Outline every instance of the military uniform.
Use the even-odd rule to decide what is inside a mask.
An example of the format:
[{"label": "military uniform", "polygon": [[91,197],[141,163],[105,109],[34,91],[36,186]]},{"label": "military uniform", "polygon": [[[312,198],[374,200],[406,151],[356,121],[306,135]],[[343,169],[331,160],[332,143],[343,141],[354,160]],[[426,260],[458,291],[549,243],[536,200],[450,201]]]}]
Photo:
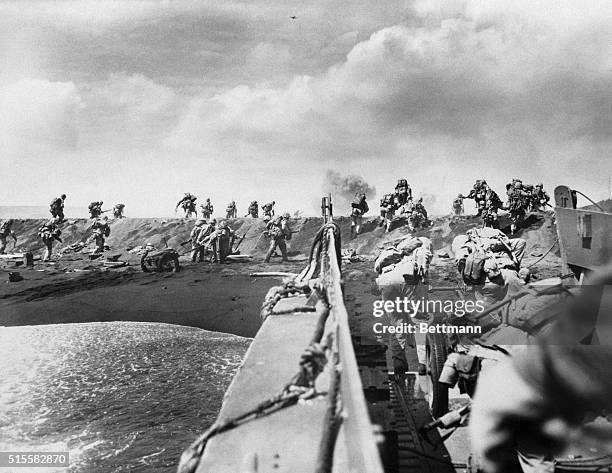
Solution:
[{"label": "military uniform", "polygon": [[283,217],[278,216],[267,224],[266,233],[270,239],[270,246],[265,257],[265,262],[269,262],[277,247],[281,250],[282,258],[283,261],[288,261],[286,241],[291,239],[292,235],[292,232],[288,224],[289,217],[286,215]]},{"label": "military uniform", "polygon": [[271,220],[274,215],[274,208],[275,202],[273,201],[271,202],[266,204],[262,206],[261,207],[263,211],[263,217],[265,221],[267,221]]},{"label": "military uniform", "polygon": [[55,240],[62,242],[60,237],[61,231],[57,226],[55,220],[51,219],[39,228],[38,235],[42,240],[45,246],[45,252],[43,257],[43,261],[48,261],[51,259],[53,242]]},{"label": "military uniform", "polygon": [[237,217],[237,210],[236,205],[234,201],[231,201],[226,208],[226,218],[228,219]]},{"label": "military uniform", "polygon": [[9,219],[3,222],[0,226],[0,254],[4,254],[6,249],[7,243],[7,238],[12,236],[16,244],[17,239],[13,232],[11,231],[13,222],[13,220]]},{"label": "military uniform", "polygon": [[531,197],[530,193],[525,190],[520,180],[515,180],[507,186],[508,188],[507,192],[508,198],[508,209],[510,213],[511,222],[511,232],[514,233],[519,225],[523,220],[526,214],[526,210]]},{"label": "military uniform", "polygon": [[453,200],[453,207],[452,205],[453,214],[457,216],[462,215],[463,215],[464,211],[463,198],[462,194],[459,194],[457,198]]},{"label": "military uniform", "polygon": [[88,208],[89,210],[91,220],[92,219],[97,219],[102,213],[102,211],[103,201],[95,201],[90,203]]},{"label": "military uniform", "polygon": [[226,222],[221,222],[218,229],[216,230],[211,238],[216,244],[216,260],[221,263],[225,262],[227,256],[231,254],[235,236],[235,232],[228,226]]},{"label": "military uniform", "polygon": [[351,219],[351,235],[358,235],[361,231],[363,215],[369,211],[368,205],[366,201],[366,194],[356,194],[356,198],[352,204]]},{"label": "military uniform", "polygon": [[116,219],[120,219],[124,217],[123,215],[124,207],[125,209],[125,204],[119,203],[120,204],[116,204],[113,209],[113,217]]},{"label": "military uniform", "polygon": [[[387,264],[378,259],[375,265],[375,270],[381,274],[376,280],[383,301],[394,301],[398,298],[402,300],[406,298],[410,300],[427,300],[428,292],[427,281],[429,266],[433,257],[432,244],[428,238],[422,237],[409,237],[395,247],[398,254],[399,261]],[[405,372],[408,368],[406,351],[412,343],[408,343],[413,339],[416,345],[419,364],[426,365],[426,344],[425,335],[416,330],[415,335],[404,333],[399,330],[394,334],[385,333],[379,337],[381,342],[387,345],[392,357],[394,371],[398,374]],[[380,321],[383,325],[400,327],[405,323],[414,324],[414,317],[421,318],[427,314],[423,313],[414,314],[394,311],[385,312]]]},{"label": "military uniform", "polygon": [[177,204],[175,208],[175,213],[179,206],[184,210],[185,214],[185,218],[190,218],[193,213],[197,217],[196,203],[197,198],[189,193],[185,193],[185,195]]},{"label": "military uniform", "polygon": [[50,212],[53,218],[58,218],[60,223],[64,221],[65,218],[64,213],[64,202],[67,195],[63,194],[61,196],[54,199],[52,201],[50,204]]},{"label": "military uniform", "polygon": [[214,209],[214,208],[209,198],[206,198],[206,203],[200,206],[202,215],[202,218],[207,219],[208,219],[212,216]]},{"label": "military uniform", "polygon": [[105,240],[110,234],[110,228],[107,217],[104,217],[96,219],[92,226],[93,232],[93,236],[95,243],[96,247],[93,253],[96,254],[100,254],[104,252]]},{"label": "military uniform", "polygon": [[389,193],[384,195],[380,202],[380,214],[382,219],[380,225],[380,226],[384,225],[387,232],[389,232],[395,215],[394,194]]},{"label": "military uniform", "polygon": [[259,209],[257,201],[252,201],[248,208],[248,213],[244,216],[246,217],[250,215],[253,218],[258,218],[259,214]]}]

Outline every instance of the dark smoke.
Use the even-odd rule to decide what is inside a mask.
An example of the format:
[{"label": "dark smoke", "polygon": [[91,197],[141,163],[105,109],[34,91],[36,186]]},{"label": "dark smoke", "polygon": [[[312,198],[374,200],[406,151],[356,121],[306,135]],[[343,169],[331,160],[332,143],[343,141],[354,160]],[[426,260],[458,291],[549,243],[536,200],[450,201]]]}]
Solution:
[{"label": "dark smoke", "polygon": [[365,181],[361,176],[355,175],[349,175],[343,176],[339,173],[332,170],[328,170],[322,187],[325,194],[332,193],[332,201],[337,212],[343,212],[345,208],[350,208],[350,204],[354,199],[356,193],[365,193],[372,208],[371,202],[376,193],[376,189]]}]

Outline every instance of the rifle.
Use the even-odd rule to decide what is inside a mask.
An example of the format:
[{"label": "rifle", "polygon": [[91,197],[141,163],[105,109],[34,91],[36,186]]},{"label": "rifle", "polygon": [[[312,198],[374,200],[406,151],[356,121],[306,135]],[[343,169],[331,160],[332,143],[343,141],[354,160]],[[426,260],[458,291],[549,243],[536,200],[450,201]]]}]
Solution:
[{"label": "rifle", "polygon": [[236,245],[232,251],[232,253],[235,253],[238,249],[241,244],[245,238],[248,232],[249,231],[245,232]]}]

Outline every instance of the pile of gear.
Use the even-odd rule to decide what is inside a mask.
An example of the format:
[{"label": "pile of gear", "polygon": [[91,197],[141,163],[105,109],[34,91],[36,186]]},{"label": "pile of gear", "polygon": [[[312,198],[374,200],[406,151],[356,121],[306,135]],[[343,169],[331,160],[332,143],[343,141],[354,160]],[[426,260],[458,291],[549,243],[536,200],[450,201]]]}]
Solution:
[{"label": "pile of gear", "polygon": [[431,222],[428,217],[428,213],[423,203],[423,199],[414,200],[412,194],[412,190],[408,184],[406,179],[400,178],[395,187],[395,191],[384,195],[380,202],[380,211],[381,221],[379,226],[384,226],[387,232],[391,231],[393,226],[398,222],[405,222],[408,226],[411,232],[420,228],[426,228],[430,226]]}]

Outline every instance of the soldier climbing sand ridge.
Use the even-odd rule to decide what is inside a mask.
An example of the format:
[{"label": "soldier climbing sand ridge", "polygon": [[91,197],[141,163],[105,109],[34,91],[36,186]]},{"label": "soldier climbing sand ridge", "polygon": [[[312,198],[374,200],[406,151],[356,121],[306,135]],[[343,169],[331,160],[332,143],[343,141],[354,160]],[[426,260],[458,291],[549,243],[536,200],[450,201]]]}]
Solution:
[{"label": "soldier climbing sand ridge", "polygon": [[351,236],[356,236],[361,232],[361,228],[363,219],[363,215],[369,211],[368,205],[366,201],[366,194],[362,193],[355,194],[355,198],[351,204]]},{"label": "soldier climbing sand ridge", "polygon": [[64,204],[66,197],[65,193],[60,196],[61,197],[57,197],[51,201],[50,206],[50,212],[53,218],[59,218],[58,223],[62,223],[65,219],[64,212]]},{"label": "soldier climbing sand ridge", "polygon": [[463,194],[462,196],[461,192],[453,201],[452,208],[452,214],[456,216],[459,216],[464,214]]},{"label": "soldier climbing sand ridge", "polygon": [[203,220],[204,219],[209,219],[213,214],[214,208],[210,200],[210,198],[206,198],[205,204],[201,204],[200,207],[201,212]]},{"label": "soldier climbing sand ridge", "polygon": [[244,216],[247,217],[249,216],[253,218],[258,218],[259,214],[259,208],[258,204],[256,200],[252,201],[247,210],[247,214]]},{"label": "soldier climbing sand ridge", "polygon": [[53,242],[57,239],[61,244],[62,240],[60,237],[62,232],[57,225],[58,221],[57,219],[50,219],[44,224],[39,228],[38,233],[39,238],[41,238],[45,246],[45,252],[43,257],[43,261],[50,261],[52,256],[52,252]]},{"label": "soldier climbing sand ridge", "polygon": [[263,217],[265,222],[271,220],[274,215],[274,209],[275,201],[272,201],[261,206],[261,207],[263,211]]},{"label": "soldier climbing sand ridge", "polygon": [[235,201],[232,200],[227,206],[226,209],[226,218],[228,219],[232,219],[237,218],[237,209]]},{"label": "soldier climbing sand ridge", "polygon": [[395,212],[394,201],[394,193],[389,193],[384,195],[380,202],[380,212],[381,220],[378,227],[384,226],[386,232],[389,232],[393,221]]},{"label": "soldier climbing sand ridge", "polygon": [[103,211],[102,212],[103,201],[94,201],[89,204],[88,209],[90,214],[90,218],[92,219],[96,219],[102,215]]},{"label": "soldier climbing sand ridge", "polygon": [[550,206],[550,197],[547,192],[543,188],[543,184],[538,182],[532,192],[531,201],[531,209],[538,212],[544,210],[546,206]]},{"label": "soldier climbing sand ridge", "polygon": [[507,208],[510,214],[511,222],[511,233],[515,233],[518,228],[524,220],[531,198],[531,193],[526,186],[525,187],[520,179],[513,179],[513,182],[506,185],[508,199]]},{"label": "soldier climbing sand ridge", "polygon": [[114,206],[113,211],[113,216],[115,219],[119,219],[124,218],[123,211],[124,213],[125,204],[121,203],[119,203]]},{"label": "soldier climbing sand ridge", "polygon": [[3,221],[0,225],[0,254],[5,254],[7,244],[7,240],[10,236],[14,241],[14,248],[17,242],[17,237],[12,231],[13,219],[8,219]]},{"label": "soldier climbing sand ridge", "polygon": [[180,206],[183,209],[185,218],[191,218],[192,214],[196,219],[197,217],[196,203],[197,197],[187,192],[181,200],[176,204],[175,209],[175,214]]}]

